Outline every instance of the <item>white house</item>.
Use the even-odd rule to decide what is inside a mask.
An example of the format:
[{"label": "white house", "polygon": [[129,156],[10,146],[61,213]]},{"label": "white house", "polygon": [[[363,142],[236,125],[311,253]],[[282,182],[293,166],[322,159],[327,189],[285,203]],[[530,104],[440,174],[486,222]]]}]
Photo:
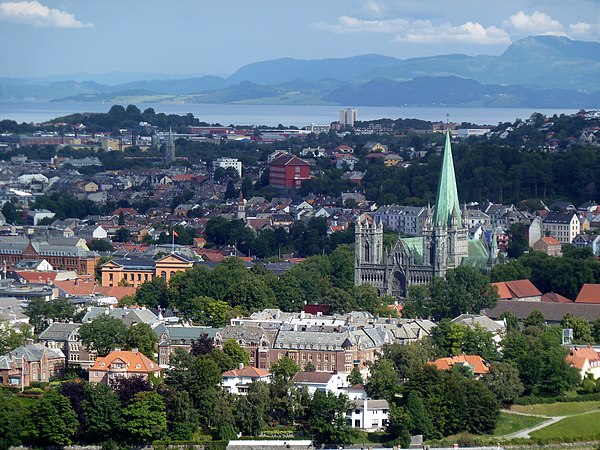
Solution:
[{"label": "white house", "polygon": [[250,366],[244,366],[242,363],[238,369],[227,371],[222,374],[222,387],[232,394],[245,395],[247,394],[249,385],[257,381],[270,382],[272,376],[268,371]]},{"label": "white house", "polygon": [[346,417],[347,423],[353,428],[357,428],[372,431],[381,430],[387,426],[389,418],[389,403],[385,400],[368,400],[355,400],[351,401],[352,409],[347,412]]},{"label": "white house", "polygon": [[237,172],[240,179],[242,175],[242,163],[238,159],[234,158],[220,157],[214,163],[214,168],[221,168],[226,169],[230,167],[234,168]]},{"label": "white house", "polygon": [[345,393],[344,389],[348,387],[347,379],[348,373],[312,372],[299,372],[292,378],[292,382],[301,387],[306,387],[308,392],[313,395],[318,390],[326,393],[331,392],[337,395]]}]

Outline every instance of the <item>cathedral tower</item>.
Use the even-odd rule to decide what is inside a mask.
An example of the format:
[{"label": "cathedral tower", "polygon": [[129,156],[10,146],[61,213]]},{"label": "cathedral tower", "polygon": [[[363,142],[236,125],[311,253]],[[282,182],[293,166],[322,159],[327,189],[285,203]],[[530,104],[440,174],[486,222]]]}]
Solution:
[{"label": "cathedral tower", "polygon": [[168,140],[166,145],[166,149],[165,160],[167,164],[169,164],[173,162],[175,158],[175,145],[172,131],[171,126],[169,130]]}]

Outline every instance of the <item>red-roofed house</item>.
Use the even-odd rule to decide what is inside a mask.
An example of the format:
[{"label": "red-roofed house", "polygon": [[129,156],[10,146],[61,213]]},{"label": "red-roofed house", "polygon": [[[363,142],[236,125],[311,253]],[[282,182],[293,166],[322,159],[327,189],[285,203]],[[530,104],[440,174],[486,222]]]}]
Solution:
[{"label": "red-roofed house", "polygon": [[573,303],[573,301],[561,295],[556,293],[551,292],[545,294],[541,297],[541,301],[543,302],[552,303]]},{"label": "red-roofed house", "polygon": [[98,357],[93,366],[89,368],[89,382],[102,383],[107,385],[111,385],[119,378],[127,378],[135,376],[141,376],[147,380],[150,373],[160,377],[160,367],[146,356],[137,350],[130,351],[114,350],[105,357]]},{"label": "red-roofed house", "polygon": [[463,366],[469,368],[476,377],[483,376],[489,372],[489,365],[480,355],[466,355],[461,355],[445,358],[440,358],[434,361],[428,362],[428,364],[435,367],[439,370],[450,370],[456,366],[458,367]]},{"label": "red-roofed house", "polygon": [[546,254],[550,256],[560,256],[562,253],[562,243],[552,236],[546,236],[541,238],[533,244],[533,250],[541,252]]},{"label": "red-roofed house", "polygon": [[491,283],[492,286],[496,286],[497,288],[500,300],[531,301],[541,301],[542,294],[533,284],[530,280],[514,280],[514,281]]},{"label": "red-roofed house", "polygon": [[585,303],[600,304],[600,284],[584,284],[581,289],[575,301],[577,303]]},{"label": "red-roofed house", "polygon": [[574,347],[569,353],[566,358],[566,361],[573,367],[579,371],[582,379],[589,373],[596,379],[600,377],[600,355],[591,347],[580,348]]},{"label": "red-roofed house", "polygon": [[230,393],[234,394],[247,395],[249,383],[250,384],[257,381],[261,381],[269,383],[272,376],[268,371],[250,366],[245,366],[241,363],[241,367],[237,369],[227,371],[222,374],[222,387],[226,389]]}]

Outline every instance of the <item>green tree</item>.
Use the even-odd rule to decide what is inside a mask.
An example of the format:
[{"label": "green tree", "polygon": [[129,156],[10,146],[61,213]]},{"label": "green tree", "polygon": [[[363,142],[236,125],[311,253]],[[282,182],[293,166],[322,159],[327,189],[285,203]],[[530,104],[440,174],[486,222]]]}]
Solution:
[{"label": "green tree", "polygon": [[159,393],[163,396],[166,407],[166,414],[168,433],[169,438],[178,441],[188,441],[192,439],[198,425],[198,416],[197,412],[193,406],[189,394],[185,391],[178,392],[172,389],[165,388],[161,386]]},{"label": "green tree", "polygon": [[430,338],[423,338],[416,342],[405,345],[401,345],[397,343],[387,344],[383,347],[383,357],[392,361],[400,379],[405,380],[409,379],[424,366],[427,362],[433,358],[435,349]]},{"label": "green tree", "polygon": [[269,419],[268,415],[271,402],[269,386],[263,382],[255,382],[250,384],[247,395],[238,397],[235,414],[238,428],[244,435],[251,436],[258,436],[266,426]]},{"label": "green tree", "polygon": [[386,359],[378,359],[370,368],[371,376],[366,386],[367,392],[371,398],[378,399],[386,399],[389,403],[393,400],[395,395],[398,390],[398,383],[399,379],[393,363]]},{"label": "green tree", "polygon": [[506,311],[501,314],[499,318],[502,320],[506,323],[506,328],[507,332],[519,331],[519,325],[517,316],[512,312],[510,311]]},{"label": "green tree", "polygon": [[516,224],[511,224],[509,232],[510,243],[508,248],[507,253],[510,258],[517,258],[521,256],[528,248],[528,244],[525,238],[525,229],[523,224],[519,223],[514,223]]},{"label": "green tree", "polygon": [[185,307],[182,311],[185,317],[192,319],[196,324],[214,327],[224,327],[227,323],[232,310],[228,303],[220,300],[216,300],[207,296],[200,296],[189,300],[186,302]]},{"label": "green tree", "polygon": [[105,441],[121,427],[121,405],[113,390],[107,386],[102,384],[87,384],[85,387],[85,399],[81,402],[82,418],[82,424],[83,430],[81,434],[82,438],[87,442],[96,443]]},{"label": "green tree", "polygon": [[417,391],[412,391],[408,393],[405,409],[411,420],[411,425],[410,434],[422,434],[426,440],[433,435],[433,425],[425,407],[423,400]]},{"label": "green tree", "polygon": [[234,367],[238,367],[240,364],[247,365],[249,364],[249,355],[237,341],[233,339],[228,339],[223,345],[223,351],[231,360],[234,366]]},{"label": "green tree", "polygon": [[536,309],[536,310],[532,311],[527,318],[526,317],[524,321],[524,325],[527,329],[527,327],[532,327],[543,328],[545,325],[545,319],[542,312]]},{"label": "green tree", "polygon": [[280,379],[286,382],[288,382],[294,375],[300,371],[299,366],[290,358],[284,355],[282,358],[271,364],[270,371],[272,373],[275,380]]},{"label": "green tree", "polygon": [[569,313],[562,318],[561,323],[562,328],[569,328],[573,330],[573,336],[574,342],[582,344],[590,344],[592,341],[592,328],[589,323],[585,318],[581,317],[576,317]]},{"label": "green tree", "polygon": [[33,325],[35,333],[38,334],[48,327],[52,321],[60,322],[69,320],[74,318],[75,314],[75,310],[73,304],[67,299],[63,298],[47,301],[41,298],[33,298],[28,303],[24,310],[24,314],[30,318],[30,324]]},{"label": "green tree", "polygon": [[349,375],[347,380],[348,382],[351,386],[356,385],[360,385],[364,384],[364,379],[360,370],[356,365],[355,367],[353,367]]},{"label": "green tree", "polygon": [[513,364],[506,362],[496,362],[491,365],[488,373],[483,376],[482,381],[487,388],[495,395],[499,402],[505,405],[512,404],[524,391],[524,386],[520,380],[518,370]]},{"label": "green tree", "polygon": [[74,412],[69,399],[59,393],[55,390],[50,390],[44,394],[44,396],[31,407],[27,421],[26,434],[28,440],[38,445],[70,445],[79,425],[76,413]]},{"label": "green tree", "polygon": [[331,392],[325,393],[317,390],[311,399],[307,402],[306,409],[306,414],[303,425],[312,436],[315,442],[319,444],[349,444],[352,435],[350,425],[347,424],[345,416],[349,406],[347,397],[344,395],[337,395]]},{"label": "green tree", "polygon": [[150,325],[146,323],[138,323],[131,326],[127,332],[126,342],[128,347],[132,349],[136,348],[150,359],[155,359],[155,346],[157,338],[156,334]]},{"label": "green tree", "polygon": [[113,239],[114,242],[123,242],[121,243],[130,242],[131,240],[131,233],[129,229],[125,227],[121,227],[116,231],[114,236]]},{"label": "green tree", "polygon": [[102,315],[94,319],[91,323],[83,324],[79,330],[79,335],[83,344],[89,346],[89,348],[97,351],[99,356],[105,356],[115,348],[123,346],[127,341],[128,329],[120,320],[107,315]]},{"label": "green tree", "polygon": [[8,322],[0,319],[0,355],[6,354],[10,351],[24,344],[26,340],[33,338],[33,328],[27,324],[18,331],[13,328]]},{"label": "green tree", "polygon": [[162,308],[166,308],[170,306],[168,293],[169,293],[166,281],[161,277],[156,277],[149,281],[144,283],[136,289],[135,298],[136,304],[152,308],[160,307]]},{"label": "green tree", "polygon": [[238,193],[236,189],[235,188],[233,180],[229,180],[227,184],[227,185],[224,196],[225,199],[233,199],[237,197],[238,197]]},{"label": "green tree", "polygon": [[92,240],[88,245],[89,251],[106,252],[114,252],[114,249],[115,250],[110,241],[103,239],[92,239]]},{"label": "green tree", "polygon": [[0,450],[8,450],[9,447],[13,446],[17,446],[21,444],[21,437],[23,430],[24,411],[21,405],[11,393],[7,392],[0,392]]},{"label": "green tree", "polygon": [[347,244],[343,245],[338,245],[335,249],[329,256],[331,267],[331,280],[333,286],[347,291],[351,291],[354,285],[354,248],[350,245]]},{"label": "green tree", "polygon": [[150,443],[154,440],[161,438],[167,432],[167,425],[165,403],[162,397],[158,394],[154,392],[139,392],[123,410],[123,429],[130,437],[133,442],[142,443]]}]

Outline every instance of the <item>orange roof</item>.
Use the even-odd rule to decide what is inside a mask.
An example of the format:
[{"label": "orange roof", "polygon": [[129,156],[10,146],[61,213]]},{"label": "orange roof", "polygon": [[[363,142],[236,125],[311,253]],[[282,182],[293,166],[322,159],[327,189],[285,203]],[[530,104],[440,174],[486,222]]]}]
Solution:
[{"label": "orange roof", "polygon": [[478,355],[466,355],[462,355],[445,358],[440,358],[434,361],[428,362],[428,364],[433,366],[440,370],[449,370],[456,365],[467,365],[471,367],[475,375],[482,375],[488,373],[489,369],[487,362],[483,358]]},{"label": "orange roof", "polygon": [[584,284],[581,289],[575,301],[577,303],[587,303],[600,304],[600,284]]},{"label": "orange roof", "polygon": [[106,296],[110,297],[114,297],[120,300],[125,296],[134,296],[136,292],[136,288],[132,286],[96,286],[96,293]]},{"label": "orange roof", "polygon": [[240,369],[236,369],[227,371],[222,374],[223,377],[242,377],[259,378],[266,377],[271,375],[270,373],[262,369],[257,368],[250,366],[245,366]]},{"label": "orange roof", "polygon": [[112,215],[120,215],[121,213],[124,215],[134,216],[138,216],[139,214],[137,210],[133,208],[126,208],[123,207],[115,209],[112,213]]},{"label": "orange roof", "polygon": [[130,351],[116,350],[111,352],[105,357],[98,357],[93,366],[88,370],[93,371],[106,371],[110,370],[110,366],[117,360],[124,363],[127,368],[127,372],[142,373],[148,373],[161,371],[159,365],[151,360],[139,351]]},{"label": "orange roof", "polygon": [[544,236],[546,237],[542,237],[541,240],[548,245],[556,245],[561,246],[561,243],[555,237],[549,236]]},{"label": "orange roof", "polygon": [[402,317],[402,313],[403,307],[401,304],[391,304],[387,306],[389,307],[388,308],[392,310],[395,310],[398,316],[398,317]]},{"label": "orange roof", "polygon": [[551,292],[545,294],[541,297],[541,301],[543,302],[560,303],[573,303],[573,301],[561,295],[556,293]]},{"label": "orange roof", "polygon": [[54,281],[53,284],[68,294],[72,296],[87,295],[91,295],[95,294],[97,286],[94,280],[79,278],[74,280],[68,280]]},{"label": "orange roof", "polygon": [[497,286],[499,297],[501,300],[512,299],[518,299],[528,297],[542,296],[541,292],[536,288],[530,280],[524,279],[526,280],[519,280],[503,282],[491,283],[492,286]]},{"label": "orange roof", "polygon": [[600,356],[593,348],[589,347],[582,348],[573,348],[570,352],[566,357],[566,361],[570,364],[577,369],[581,370],[584,366],[587,361],[600,361]]},{"label": "orange roof", "polygon": [[25,271],[15,270],[14,272],[20,277],[24,279],[29,283],[36,284],[47,284],[48,281],[55,281],[57,274],[57,272],[51,272],[29,271]]}]

